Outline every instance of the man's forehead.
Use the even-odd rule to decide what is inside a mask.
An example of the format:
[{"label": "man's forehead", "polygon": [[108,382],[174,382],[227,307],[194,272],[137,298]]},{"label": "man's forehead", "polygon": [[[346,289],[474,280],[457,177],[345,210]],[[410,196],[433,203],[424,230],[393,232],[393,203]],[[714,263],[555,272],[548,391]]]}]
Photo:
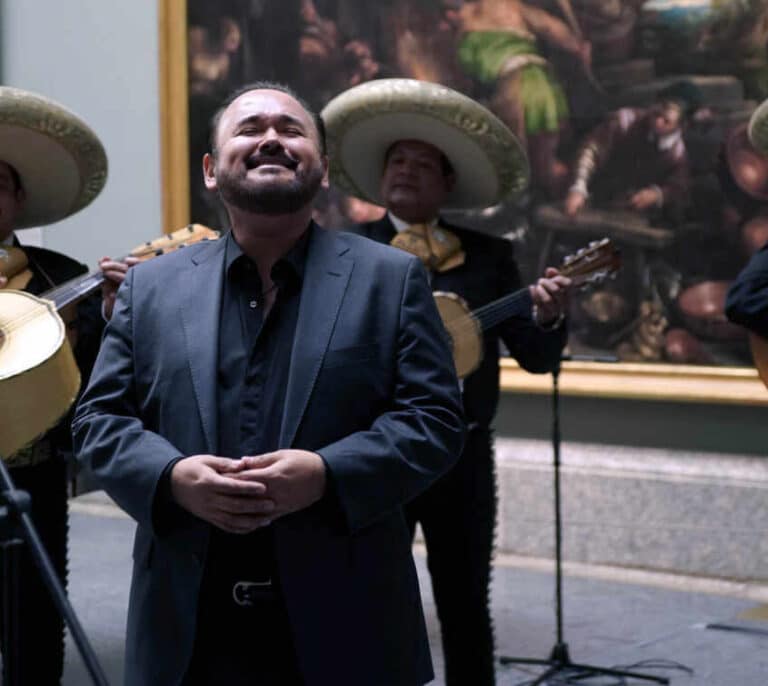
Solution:
[{"label": "man's forehead", "polygon": [[300,103],[288,94],[281,91],[269,89],[256,89],[242,94],[231,103],[223,115],[236,121],[251,116],[288,116],[306,122],[311,122],[309,114]]}]

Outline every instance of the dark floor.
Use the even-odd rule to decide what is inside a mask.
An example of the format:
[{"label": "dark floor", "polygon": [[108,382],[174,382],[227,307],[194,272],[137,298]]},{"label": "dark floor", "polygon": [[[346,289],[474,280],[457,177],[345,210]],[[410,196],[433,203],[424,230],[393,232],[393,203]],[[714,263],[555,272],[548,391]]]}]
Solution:
[{"label": "dark floor", "polygon": [[[768,622],[744,622],[737,615],[767,602],[760,599],[763,588],[746,589],[741,595],[730,586],[727,595],[710,593],[705,582],[697,582],[694,589],[672,589],[641,583],[590,578],[588,568],[577,576],[566,575],[564,586],[564,632],[572,660],[604,666],[629,665],[648,659],[670,665],[668,669],[639,668],[647,672],[671,678],[671,683],[689,686],[766,686],[768,682],[768,635],[704,628],[708,623],[722,623],[768,631]],[[72,602],[112,685],[121,684],[124,625],[130,575],[130,558],[133,522],[116,514],[109,506],[75,503],[71,517],[70,589]],[[553,575],[513,560],[496,565],[493,598],[498,652],[526,657],[547,657],[555,641]],[[443,685],[438,628],[421,550],[417,549],[417,561],[422,579],[423,595],[438,678],[432,684]],[[81,686],[90,682],[73,644],[69,641],[64,686]],[[534,667],[526,671],[499,666],[498,686],[512,686],[533,678]],[[619,682],[606,678],[573,682],[593,686],[608,686]],[[694,671],[692,675],[670,667],[675,662]],[[651,683],[631,679],[628,684]]]}]

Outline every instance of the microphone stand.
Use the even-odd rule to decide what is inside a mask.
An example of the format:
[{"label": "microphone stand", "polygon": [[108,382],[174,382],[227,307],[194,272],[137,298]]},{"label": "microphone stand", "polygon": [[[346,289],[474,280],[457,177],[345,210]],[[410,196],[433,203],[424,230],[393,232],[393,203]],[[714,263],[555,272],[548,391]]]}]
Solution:
[{"label": "microphone stand", "polygon": [[108,682],[58,578],[50,559],[42,544],[29,514],[31,499],[28,493],[16,488],[3,460],[0,455],[0,546],[4,549],[3,562],[4,567],[3,598],[3,683],[7,686],[22,686],[18,662],[19,651],[17,630],[20,607],[18,602],[20,546],[25,543],[59,612],[66,622],[93,683],[97,686],[108,686]]},{"label": "microphone stand", "polygon": [[[570,673],[574,683],[594,675],[607,675],[639,679],[669,685],[669,680],[663,677],[572,662],[567,644],[564,639],[563,622],[562,563],[562,522],[561,501],[560,458],[561,436],[560,431],[559,384],[560,362],[552,372],[552,434],[554,490],[555,576],[555,604],[556,640],[548,659],[500,656],[499,661],[501,665],[522,664],[540,665],[549,667],[540,676],[530,682],[530,686],[536,686],[547,683],[550,678],[561,672]],[[564,355],[561,360],[617,362],[618,358],[609,356]],[[564,680],[556,683],[570,683],[567,673]]]}]

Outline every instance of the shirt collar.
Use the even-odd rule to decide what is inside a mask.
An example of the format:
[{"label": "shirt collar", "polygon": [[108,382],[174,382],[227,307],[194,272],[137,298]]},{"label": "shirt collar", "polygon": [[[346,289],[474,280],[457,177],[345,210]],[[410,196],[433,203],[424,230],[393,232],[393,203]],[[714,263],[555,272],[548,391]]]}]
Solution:
[{"label": "shirt collar", "polygon": [[[395,215],[390,211],[387,212],[388,216],[396,231],[399,233],[407,229],[407,228],[413,224],[401,219]],[[426,225],[432,227],[436,226],[438,222],[438,217],[434,217],[434,218],[427,222],[422,222]]]},{"label": "shirt collar", "polygon": [[[287,253],[276,262],[272,269],[273,280],[277,282],[293,277],[300,283],[303,279],[309,241],[315,224],[311,222],[307,229]],[[231,230],[226,234],[225,261],[226,272],[230,277],[245,272],[253,272],[253,274],[258,275],[255,265],[251,259],[244,253],[235,239]]]}]

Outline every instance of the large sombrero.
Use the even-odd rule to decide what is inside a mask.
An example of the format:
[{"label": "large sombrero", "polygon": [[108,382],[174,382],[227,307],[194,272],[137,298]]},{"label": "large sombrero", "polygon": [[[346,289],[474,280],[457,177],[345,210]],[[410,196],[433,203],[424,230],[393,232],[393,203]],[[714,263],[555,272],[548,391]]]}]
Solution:
[{"label": "large sombrero", "polygon": [[10,87],[0,87],[0,160],[14,167],[19,174],[26,196],[25,202],[15,228],[46,225],[61,220],[88,205],[102,191],[107,175],[107,160],[105,150],[94,132],[73,113],[51,100],[40,95]]},{"label": "large sombrero", "polygon": [[382,204],[379,189],[386,151],[397,140],[414,139],[430,143],[442,151],[450,161],[456,173],[455,187],[446,205],[446,209],[467,209],[488,207],[512,198],[526,188],[529,174],[527,157],[519,141],[504,123],[483,106],[464,95],[441,85],[409,79],[384,79],[367,82],[343,92],[328,103],[321,113],[327,129],[331,179],[345,192],[377,204]]}]

